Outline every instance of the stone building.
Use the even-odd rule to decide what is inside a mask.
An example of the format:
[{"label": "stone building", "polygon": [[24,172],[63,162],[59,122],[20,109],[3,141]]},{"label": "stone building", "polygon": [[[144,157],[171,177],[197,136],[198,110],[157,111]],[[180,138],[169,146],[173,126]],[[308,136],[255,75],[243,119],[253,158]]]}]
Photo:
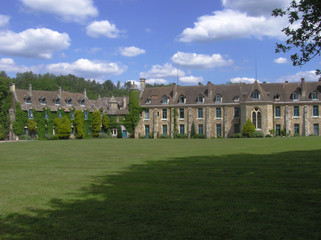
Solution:
[{"label": "stone building", "polygon": [[[100,110],[101,114],[105,114],[109,116],[124,117],[128,112],[128,97],[119,97],[103,98],[99,97],[95,100],[92,100],[87,97],[86,89],[83,90],[83,93],[75,93],[64,91],[60,88],[56,92],[52,91],[32,90],[32,86],[30,83],[28,90],[20,89],[16,89],[14,82],[10,87],[13,97],[13,106],[10,110],[11,123],[10,128],[9,139],[15,139],[15,135],[13,131],[12,124],[15,119],[15,114],[17,103],[19,103],[21,110],[28,114],[28,119],[33,119],[34,112],[44,112],[44,119],[50,113],[56,114],[56,117],[61,117],[61,113],[68,113],[71,120],[73,119],[75,110],[80,110],[84,112],[84,120],[88,119],[88,115],[96,110]],[[127,133],[125,127],[121,125],[123,136],[126,137]],[[113,136],[117,136],[117,129],[110,129]],[[48,134],[54,134],[54,130],[53,132]]]},{"label": "stone building", "polygon": [[259,83],[256,81],[252,84],[237,84],[215,85],[209,82],[207,85],[191,86],[181,86],[174,84],[168,87],[159,87],[145,88],[145,79],[140,79],[140,105],[144,108],[140,120],[136,130],[136,137],[141,136],[156,137],[162,135],[168,135],[174,138],[174,133],[190,136],[192,123],[194,123],[196,129],[196,133],[206,135],[207,138],[216,137],[230,137],[241,131],[244,124],[249,118],[253,123],[257,131],[261,131],[266,135],[274,132],[277,136],[281,135],[282,131],[290,135],[299,135],[303,136],[314,135],[320,135],[320,128],[321,120],[320,116],[321,92],[321,81],[315,82],[307,82],[302,78],[301,82],[289,83]]}]

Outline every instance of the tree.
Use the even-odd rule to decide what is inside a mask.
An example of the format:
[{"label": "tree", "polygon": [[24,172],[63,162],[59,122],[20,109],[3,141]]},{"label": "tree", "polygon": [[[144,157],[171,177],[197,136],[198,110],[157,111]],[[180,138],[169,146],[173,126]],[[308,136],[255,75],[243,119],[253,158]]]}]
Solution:
[{"label": "tree", "polygon": [[71,133],[71,125],[70,121],[66,115],[61,118],[55,118],[54,120],[56,132],[57,136],[61,139],[68,139]]},{"label": "tree", "polygon": [[93,137],[99,137],[99,134],[101,130],[102,121],[101,116],[101,112],[97,110],[98,111],[93,112],[92,117],[93,115],[92,128],[92,133]]},{"label": "tree", "polygon": [[[294,48],[299,48],[300,53],[295,53],[291,55],[291,59],[294,66],[301,66],[305,64],[318,55],[320,56],[321,46],[321,0],[300,0],[298,4],[296,0],[293,0],[288,8],[284,9],[274,9],[272,15],[276,17],[282,17],[287,16],[290,26],[285,27],[282,31],[286,34],[287,38],[285,44],[277,43],[275,52],[277,53],[281,52],[285,53],[288,52]],[[317,69],[316,73],[319,74],[321,73],[319,69]]]},{"label": "tree", "polygon": [[120,124],[117,129],[117,138],[122,138],[122,132]]},{"label": "tree", "polygon": [[29,135],[32,137],[34,137],[36,133],[37,125],[36,121],[28,119],[27,123],[28,131],[29,131]]},{"label": "tree", "polygon": [[196,135],[196,131],[194,122],[192,122],[191,129],[190,138],[192,138]]},{"label": "tree", "polygon": [[130,91],[129,96],[129,112],[126,116],[125,120],[125,124],[126,130],[130,133],[132,137],[135,137],[135,129],[140,119],[140,113],[142,110],[142,109],[139,104],[139,93],[138,91],[133,89],[133,90]]},{"label": "tree", "polygon": [[83,138],[84,133],[83,130],[84,115],[82,111],[80,110],[76,110],[75,113],[74,125],[75,129],[75,134],[76,138],[80,139]]},{"label": "tree", "polygon": [[242,132],[243,136],[250,137],[255,131],[255,127],[251,120],[249,118],[244,125],[242,129]]},{"label": "tree", "polygon": [[110,127],[109,122],[110,124],[110,121],[107,115],[105,114],[103,114],[102,121],[102,125],[105,132],[107,132],[107,131]]}]

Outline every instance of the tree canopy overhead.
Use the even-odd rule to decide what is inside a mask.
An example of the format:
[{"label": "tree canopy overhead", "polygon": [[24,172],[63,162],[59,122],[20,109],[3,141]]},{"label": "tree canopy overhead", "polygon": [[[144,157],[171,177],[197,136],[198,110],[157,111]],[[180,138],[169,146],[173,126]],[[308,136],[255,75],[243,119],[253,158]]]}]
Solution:
[{"label": "tree canopy overhead", "polygon": [[[305,64],[315,57],[320,56],[321,46],[321,0],[293,0],[290,5],[290,6],[285,9],[274,9],[272,15],[276,17],[282,17],[287,16],[290,25],[281,30],[287,35],[287,40],[283,43],[277,43],[276,49],[276,53],[284,52],[284,53],[288,52],[294,48],[299,49],[299,51],[291,55],[291,59],[294,66],[301,66]],[[317,74],[321,73],[319,69],[317,69]]]}]

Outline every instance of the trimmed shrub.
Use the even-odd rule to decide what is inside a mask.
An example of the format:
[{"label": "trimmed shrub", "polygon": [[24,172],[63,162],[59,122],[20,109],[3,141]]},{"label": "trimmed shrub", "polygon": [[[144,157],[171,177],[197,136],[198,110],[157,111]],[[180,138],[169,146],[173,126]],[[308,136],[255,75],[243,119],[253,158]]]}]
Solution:
[{"label": "trimmed shrub", "polygon": [[188,135],[186,134],[182,134],[176,133],[174,136],[175,139],[187,139],[188,137]]},{"label": "trimmed shrub", "polygon": [[233,138],[242,138],[243,137],[242,133],[237,133],[232,136],[230,137]]},{"label": "trimmed shrub", "polygon": [[255,127],[251,120],[249,118],[244,125],[242,129],[242,132],[243,136],[248,137],[250,137],[255,131]]},{"label": "trimmed shrub", "polygon": [[196,139],[206,139],[206,135],[204,134],[196,134],[191,138]]},{"label": "trimmed shrub", "polygon": [[170,139],[170,136],[168,135],[160,135],[160,139]]},{"label": "trimmed shrub", "polygon": [[75,117],[74,121],[75,131],[75,135],[77,139],[82,139],[84,135],[83,126],[84,121],[83,117],[84,119],[84,114],[81,110],[77,110],[76,112],[75,110]]},{"label": "trimmed shrub", "polygon": [[61,118],[57,118],[55,119],[54,120],[56,131],[57,136],[61,139],[68,139],[70,134],[71,134],[71,126],[70,121],[66,115]]},{"label": "trimmed shrub", "polygon": [[99,137],[100,132],[102,123],[101,112],[97,110],[98,111],[93,112],[92,115],[93,119],[92,124],[92,136],[95,137]]},{"label": "trimmed shrub", "polygon": [[252,138],[263,138],[264,137],[264,133],[261,131],[256,131],[249,136]]}]

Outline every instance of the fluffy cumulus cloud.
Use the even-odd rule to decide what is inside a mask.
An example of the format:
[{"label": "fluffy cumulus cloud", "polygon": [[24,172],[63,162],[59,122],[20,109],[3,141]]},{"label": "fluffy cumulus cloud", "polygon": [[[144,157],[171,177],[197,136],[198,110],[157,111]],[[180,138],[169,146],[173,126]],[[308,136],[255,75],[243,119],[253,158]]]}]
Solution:
[{"label": "fluffy cumulus cloud", "polygon": [[65,63],[67,62],[62,63],[50,64],[46,66],[46,70],[53,73],[60,74],[71,74],[75,75],[89,79],[102,79],[103,77],[115,75],[119,75],[127,70],[127,66],[119,64],[114,62],[96,61],[97,60],[92,61],[87,59],[80,59],[72,63]]},{"label": "fluffy cumulus cloud", "polygon": [[168,81],[167,80],[158,78],[159,79],[155,78],[150,78],[152,79],[148,79],[147,78],[146,83],[154,85],[152,84],[168,84]]},{"label": "fluffy cumulus cloud", "polygon": [[6,15],[1,15],[0,13],[0,27],[6,26],[9,22],[10,18],[10,17]]},{"label": "fluffy cumulus cloud", "polygon": [[255,82],[255,78],[241,77],[238,77],[230,79],[230,82],[233,83],[253,83]]},{"label": "fluffy cumulus cloud", "polygon": [[34,58],[51,59],[53,52],[60,51],[69,47],[70,45],[70,39],[67,33],[59,33],[59,32],[44,28],[39,28],[37,29],[28,29],[22,32],[17,33],[10,31],[4,31],[0,32],[0,53],[5,55],[14,56],[18,56],[30,58]]},{"label": "fluffy cumulus cloud", "polygon": [[29,67],[22,65],[17,64],[13,59],[9,58],[1,58],[0,61],[0,69],[8,73],[13,73],[31,71],[37,73],[39,73],[43,67],[43,65],[33,66]]},{"label": "fluffy cumulus cloud", "polygon": [[78,22],[83,21],[89,17],[94,17],[98,16],[98,12],[97,8],[93,5],[93,0],[20,0],[24,5],[26,7],[31,10],[36,11],[48,13],[56,15],[68,21],[74,21]]},{"label": "fluffy cumulus cloud", "polygon": [[289,63],[288,62],[288,60],[286,58],[280,57],[276,59],[274,59],[274,63],[281,64]]},{"label": "fluffy cumulus cloud", "polygon": [[153,65],[151,69],[149,71],[140,73],[140,76],[144,78],[159,79],[178,77],[182,77],[186,74],[182,71],[172,66],[171,64],[167,63],[162,66],[160,65]]},{"label": "fluffy cumulus cloud", "polygon": [[248,13],[249,15],[260,16],[260,15],[271,16],[272,11],[277,8],[284,8],[290,5],[291,0],[259,0],[261,1],[253,0],[222,0],[222,4],[224,8],[226,8]]},{"label": "fluffy cumulus cloud", "polygon": [[200,82],[203,82],[203,78],[202,77],[190,76],[184,76],[186,77],[181,77],[180,76],[179,81],[186,84],[192,84],[194,85]]},{"label": "fluffy cumulus cloud", "polygon": [[101,20],[103,21],[95,21],[89,24],[86,29],[87,31],[87,35],[91,37],[96,37],[94,38],[100,37],[115,38],[119,37],[120,33],[120,30],[117,29],[115,24],[111,24],[110,22],[106,20]]},{"label": "fluffy cumulus cloud", "polygon": [[313,71],[309,71],[299,72],[295,74],[291,75],[284,76],[279,78],[277,81],[279,82],[283,82],[287,81],[290,82],[296,82],[300,81],[301,78],[305,78],[306,81],[319,81],[317,80],[321,77],[318,75],[316,75],[314,69]]},{"label": "fluffy cumulus cloud", "polygon": [[172,56],[171,60],[176,64],[180,66],[180,67],[193,69],[202,68],[207,68],[220,67],[230,65],[234,62],[230,59],[225,59],[219,54],[208,55],[204,54],[188,53],[180,52],[178,52]]},{"label": "fluffy cumulus cloud", "polygon": [[143,49],[141,49],[134,46],[130,46],[132,47],[121,47],[119,50],[122,56],[131,57],[133,57],[137,56],[141,54],[145,54],[147,52]]},{"label": "fluffy cumulus cloud", "polygon": [[222,11],[216,11],[211,15],[207,15],[199,17],[193,28],[186,28],[180,35],[179,41],[183,42],[204,41],[216,41],[228,39],[245,38],[256,38],[261,39],[264,37],[272,37],[280,39],[284,39],[284,34],[280,31],[286,24],[286,19],[282,18],[278,18],[261,16],[250,16],[245,13],[230,9],[226,9]]}]

